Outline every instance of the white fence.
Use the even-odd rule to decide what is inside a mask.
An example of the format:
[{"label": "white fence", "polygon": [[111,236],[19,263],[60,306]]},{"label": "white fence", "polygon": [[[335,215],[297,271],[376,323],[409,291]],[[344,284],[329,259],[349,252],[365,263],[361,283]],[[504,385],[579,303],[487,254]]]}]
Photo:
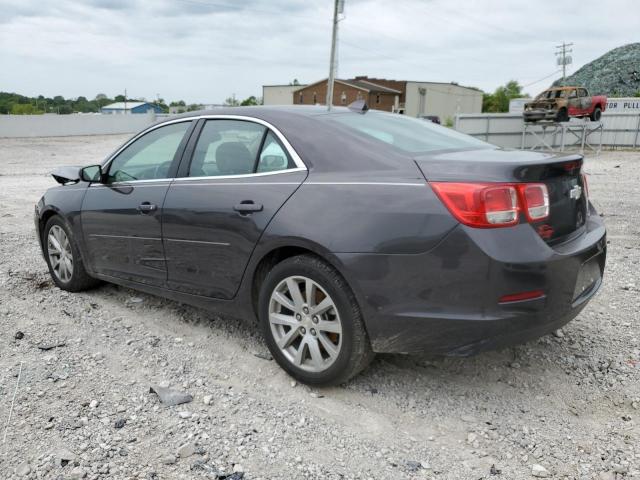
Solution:
[{"label": "white fence", "polygon": [[90,114],[80,114],[58,115],[47,114],[41,115],[0,115],[0,137],[38,137],[61,136],[118,134],[135,133],[156,122],[156,115],[151,112],[144,114],[112,115]]},{"label": "white fence", "polygon": [[[501,114],[463,114],[456,116],[455,129],[459,131],[496,145],[508,148],[521,148],[523,139],[523,132],[525,125],[521,114]],[[636,148],[640,146],[640,113],[609,113],[605,112],[602,116],[602,145],[612,147]],[[549,145],[555,147],[560,147],[562,141],[560,129],[553,135],[551,127],[545,137]],[[525,148],[531,148],[540,142],[537,137],[528,132],[525,137]],[[593,145],[600,145],[600,133],[596,131],[589,135],[587,142]],[[579,140],[568,131],[565,135],[565,146],[569,149],[574,141]],[[543,132],[543,127],[538,125],[530,125],[527,127],[529,132],[534,132],[540,137]],[[589,120],[572,119],[570,124],[581,124],[586,121],[589,129]]]}]

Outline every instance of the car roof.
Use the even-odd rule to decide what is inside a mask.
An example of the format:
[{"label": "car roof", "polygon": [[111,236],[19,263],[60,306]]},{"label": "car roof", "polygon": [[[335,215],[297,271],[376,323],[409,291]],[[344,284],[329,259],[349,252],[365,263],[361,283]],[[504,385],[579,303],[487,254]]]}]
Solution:
[{"label": "car roof", "polygon": [[331,111],[327,110],[326,106],[316,105],[280,105],[278,106],[246,106],[226,107],[188,112],[162,120],[164,121],[183,118],[187,118],[212,115],[228,115],[247,116],[262,119],[284,113],[309,117],[310,116],[338,113],[345,113],[353,111],[346,107],[332,107]]},{"label": "car roof", "polygon": [[[325,106],[295,105],[285,106],[255,106],[227,107],[189,112],[179,115],[172,115],[162,119],[150,128],[181,120],[197,119],[201,117],[212,116],[246,117],[263,121],[274,127],[282,134],[308,167],[318,172],[331,172],[344,171],[359,172],[378,169],[387,172],[391,169],[400,172],[404,171],[407,175],[416,173],[410,169],[416,166],[406,160],[408,156],[389,145],[381,144],[373,138],[349,134],[345,129],[331,123],[320,121],[320,116],[331,115],[362,115],[356,111],[345,107],[333,107],[329,112]],[[394,114],[371,109],[367,114]],[[349,161],[344,161],[347,154]]]}]

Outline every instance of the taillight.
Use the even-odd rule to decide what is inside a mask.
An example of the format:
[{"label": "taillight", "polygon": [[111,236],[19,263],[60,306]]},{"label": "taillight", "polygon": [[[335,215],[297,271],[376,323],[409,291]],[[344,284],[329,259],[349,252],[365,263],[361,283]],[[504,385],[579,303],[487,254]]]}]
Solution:
[{"label": "taillight", "polygon": [[549,197],[547,187],[543,184],[524,184],[520,186],[524,201],[526,214],[529,221],[538,221],[547,218],[549,215]]},{"label": "taillight", "polygon": [[518,206],[517,193],[514,186],[506,184],[486,184],[464,183],[434,182],[430,184],[438,196],[457,220],[466,225],[479,228],[503,227],[513,225],[518,222]]},{"label": "taillight", "polygon": [[466,225],[478,228],[491,228],[511,226],[517,224],[519,220],[519,211],[524,211],[528,221],[538,221],[549,217],[549,197],[546,185],[538,183],[531,184],[523,183],[510,184],[496,183],[473,183],[429,182],[437,195],[456,219]]}]

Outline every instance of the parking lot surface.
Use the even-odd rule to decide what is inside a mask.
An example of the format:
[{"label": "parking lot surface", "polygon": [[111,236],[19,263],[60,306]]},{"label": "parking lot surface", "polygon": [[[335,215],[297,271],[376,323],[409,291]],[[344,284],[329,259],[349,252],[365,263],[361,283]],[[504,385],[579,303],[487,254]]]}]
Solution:
[{"label": "parking lot surface", "polygon": [[[602,289],[578,318],[561,331],[519,347],[463,359],[435,359],[424,356],[380,355],[363,374],[344,386],[317,390],[293,382],[271,359],[255,325],[108,284],[86,293],[70,294],[53,287],[34,234],[33,205],[54,180],[46,174],[55,166],[95,164],[127,138],[120,136],[0,139],[0,478],[174,479],[216,478],[279,479],[309,478],[438,479],[524,478],[613,479],[640,478],[640,155],[636,152],[607,152],[586,158],[590,196],[608,226],[608,262]],[[193,395],[193,402],[167,407],[149,390],[152,385],[167,386]]]}]

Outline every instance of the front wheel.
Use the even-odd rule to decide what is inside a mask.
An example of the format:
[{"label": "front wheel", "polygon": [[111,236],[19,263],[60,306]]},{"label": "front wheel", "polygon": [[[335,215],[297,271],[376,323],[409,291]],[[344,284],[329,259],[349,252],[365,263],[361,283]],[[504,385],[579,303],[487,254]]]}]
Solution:
[{"label": "front wheel", "polygon": [[71,230],[60,216],[52,216],[46,224],[43,236],[43,244],[45,256],[53,282],[61,289],[74,292],[86,290],[95,286],[101,282],[91,277],[87,273]]},{"label": "front wheel", "polygon": [[347,283],[335,269],[318,258],[310,255],[299,255],[285,260],[274,267],[268,274],[261,287],[259,302],[259,315],[267,345],[278,364],[293,377],[303,383],[317,385],[333,385],[345,382],[357,374],[367,366],[374,357],[364,326],[359,307]]},{"label": "front wheel", "polygon": [[594,121],[599,121],[601,117],[601,109],[599,106],[595,108],[590,117],[591,120]]},{"label": "front wheel", "polygon": [[558,112],[556,116],[555,121],[559,123],[569,121],[569,119],[568,110],[565,108],[561,108]]}]

